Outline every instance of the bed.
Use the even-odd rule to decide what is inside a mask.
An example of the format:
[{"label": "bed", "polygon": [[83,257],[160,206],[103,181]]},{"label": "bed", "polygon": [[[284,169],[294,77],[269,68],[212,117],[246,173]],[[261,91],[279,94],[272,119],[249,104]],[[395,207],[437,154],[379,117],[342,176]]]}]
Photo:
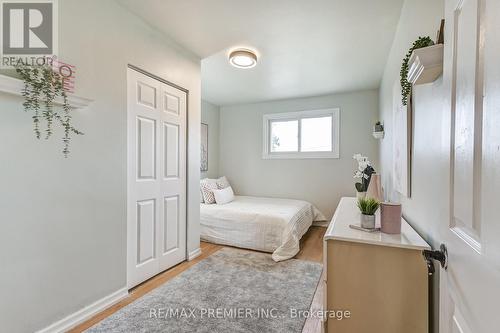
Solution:
[{"label": "bed", "polygon": [[235,196],[234,201],[223,205],[211,204],[200,204],[201,215],[200,219],[201,229],[201,239],[210,242],[272,253],[273,260],[277,262],[292,258],[300,251],[299,243],[301,238],[307,231],[314,221],[324,221],[325,217],[311,204],[305,201],[297,200],[244,196]]}]

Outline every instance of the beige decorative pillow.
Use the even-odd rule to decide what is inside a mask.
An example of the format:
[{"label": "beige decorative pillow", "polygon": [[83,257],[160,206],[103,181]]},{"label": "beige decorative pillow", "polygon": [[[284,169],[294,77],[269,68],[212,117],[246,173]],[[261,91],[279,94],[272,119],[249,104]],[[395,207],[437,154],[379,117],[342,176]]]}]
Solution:
[{"label": "beige decorative pillow", "polygon": [[216,181],[218,189],[224,189],[231,186],[229,182],[225,176],[221,177]]},{"label": "beige decorative pillow", "polygon": [[204,199],[202,189],[202,184],[207,181],[208,178],[204,178],[200,180],[200,203],[204,203]]},{"label": "beige decorative pillow", "polygon": [[211,204],[215,203],[215,197],[213,191],[218,189],[217,185],[217,181],[214,179],[205,179],[200,182],[201,184],[200,186],[203,197],[205,204]]}]

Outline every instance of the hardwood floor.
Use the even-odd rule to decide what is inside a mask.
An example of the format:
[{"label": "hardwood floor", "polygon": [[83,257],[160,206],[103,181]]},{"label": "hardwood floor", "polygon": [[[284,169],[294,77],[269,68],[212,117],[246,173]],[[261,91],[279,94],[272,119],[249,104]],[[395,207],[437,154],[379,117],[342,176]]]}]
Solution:
[{"label": "hardwood floor", "polygon": [[[327,229],[323,227],[311,227],[301,240],[301,249],[295,258],[305,260],[320,262],[322,263],[323,257],[323,237]],[[324,271],[323,271],[311,305],[311,311],[319,311],[323,310],[324,288]],[[302,333],[323,333],[323,326],[321,320],[317,318],[308,318],[305,323]]]},{"label": "hardwood floor", "polygon": [[[186,261],[168,270],[157,275],[141,284],[129,291],[129,296],[116,304],[96,315],[90,319],[70,330],[71,333],[76,333],[84,331],[112,314],[122,308],[173,278],[195,264],[211,255],[225,246],[205,242],[201,242],[201,255],[191,261]],[[326,228],[320,227],[311,227],[301,240],[301,250],[294,258],[311,261],[322,262],[323,250],[323,238]],[[317,333],[321,332],[321,321],[318,319],[308,318],[304,326],[303,333]],[[322,309],[323,289],[323,284],[319,283],[310,309],[317,310]]]}]

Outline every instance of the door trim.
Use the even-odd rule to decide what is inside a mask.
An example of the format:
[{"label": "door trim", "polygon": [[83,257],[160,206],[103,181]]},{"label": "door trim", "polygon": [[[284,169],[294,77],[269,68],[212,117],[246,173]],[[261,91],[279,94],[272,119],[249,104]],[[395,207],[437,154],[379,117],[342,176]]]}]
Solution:
[{"label": "door trim", "polygon": [[188,252],[188,256],[187,260],[189,261],[193,260],[202,254],[201,249],[202,248],[198,248],[194,250],[189,253]]},{"label": "door trim", "polygon": [[186,93],[187,94],[189,94],[189,90],[169,81],[153,74],[131,64],[128,64],[127,67],[138,72],[151,78],[159,81],[172,87],[180,90]]},{"label": "door trim", "polygon": [[[135,71],[181,91],[186,94],[186,169],[186,182],[185,187],[186,195],[185,210],[186,222],[185,249],[186,256],[184,260],[192,260],[191,255],[188,251],[189,219],[189,212],[188,208],[189,200],[189,156],[188,152],[189,142],[189,129],[190,125],[189,120],[189,90],[172,82],[160,77],[132,64],[127,64],[127,68]],[[129,253],[128,249],[129,245],[129,216],[128,207],[130,194],[129,191],[129,157],[128,144],[130,139],[128,129],[128,77],[127,80],[127,92],[126,96],[127,102],[127,176],[127,185],[126,208],[127,212],[126,221],[127,228],[126,239],[126,283],[127,289],[130,289],[129,272]]]}]

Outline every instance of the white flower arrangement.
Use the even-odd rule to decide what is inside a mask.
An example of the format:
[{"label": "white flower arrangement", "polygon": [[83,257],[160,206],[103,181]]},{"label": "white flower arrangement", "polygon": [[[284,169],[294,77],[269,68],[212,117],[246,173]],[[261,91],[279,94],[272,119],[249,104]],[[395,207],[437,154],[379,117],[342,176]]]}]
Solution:
[{"label": "white flower arrangement", "polygon": [[354,175],[354,178],[363,178],[367,179],[368,178],[364,173],[365,169],[369,166],[371,166],[371,163],[366,156],[362,156],[360,153],[353,155],[353,159],[355,159],[358,163],[358,171],[357,169]]},{"label": "white flower arrangement", "polygon": [[357,187],[358,190],[362,188],[363,188],[365,192],[366,190],[367,189],[362,187],[367,187],[372,173],[374,172],[373,168],[371,166],[371,162],[367,159],[369,158],[358,153],[353,155],[353,159],[357,161],[358,163],[358,168],[355,172],[353,178],[357,179],[361,179],[361,183],[357,183],[356,187]]}]

